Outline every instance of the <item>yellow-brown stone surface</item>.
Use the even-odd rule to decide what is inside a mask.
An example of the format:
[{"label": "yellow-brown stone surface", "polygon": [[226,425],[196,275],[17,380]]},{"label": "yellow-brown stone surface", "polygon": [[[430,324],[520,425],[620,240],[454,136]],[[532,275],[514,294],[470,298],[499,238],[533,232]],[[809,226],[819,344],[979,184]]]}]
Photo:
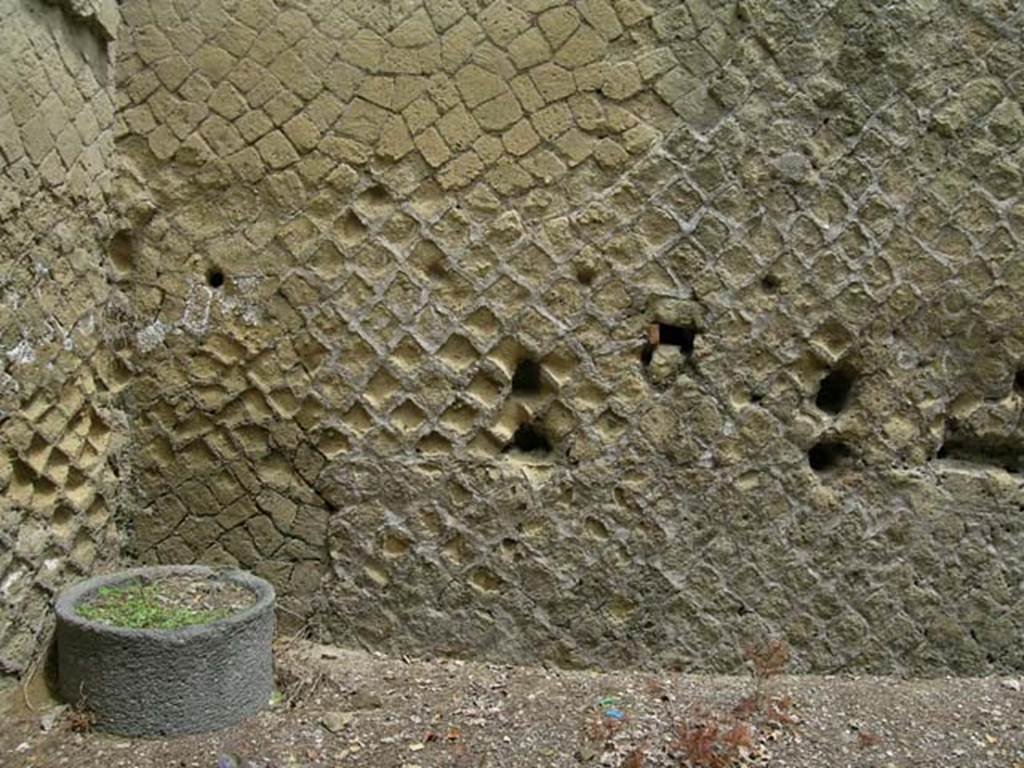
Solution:
[{"label": "yellow-brown stone surface", "polygon": [[0,680],[23,672],[50,625],[49,603],[57,588],[118,560],[121,540],[114,520],[122,494],[123,467],[117,456],[125,443],[127,418],[117,401],[130,379],[126,296],[109,279],[118,248],[107,254],[112,232],[109,208],[113,190],[114,136],[114,74],[109,47],[118,16],[114,4],[79,1],[53,4],[0,0]]},{"label": "yellow-brown stone surface", "polygon": [[[289,615],[332,641],[388,650],[590,665],[657,664],[729,669],[745,640],[769,634],[787,637],[802,668],[980,672],[1024,667],[1024,523],[1022,404],[1024,383],[1022,159],[1024,155],[1024,9],[999,1],[873,3],[850,0],[244,0],[123,0],[117,40],[108,44],[98,19],[40,5],[53,24],[79,24],[116,57],[115,75],[105,81],[119,166],[110,194],[87,190],[99,213],[80,224],[104,246],[78,261],[47,240],[46,257],[77,278],[65,289],[48,285],[16,234],[0,236],[4,256],[25,267],[18,294],[56,305],[4,332],[8,379],[35,383],[45,376],[19,360],[23,332],[47,326],[51,312],[96,313],[95,352],[76,354],[80,371],[103,384],[67,384],[131,450],[98,464],[122,474],[115,498],[126,553],[144,561],[237,563],[273,580]],[[37,46],[38,101],[13,104],[7,112],[49,130],[0,130],[0,141],[18,135],[34,169],[73,195],[73,157],[81,109],[54,116],[39,104],[58,85]],[[25,478],[49,477],[28,433],[44,409],[23,389],[9,396],[5,505],[26,517]],[[17,230],[55,238],[60,230],[20,212]],[[45,452],[78,427],[39,432]],[[33,196],[11,184],[6,197],[25,207]],[[101,412],[113,395],[125,419]]]}]

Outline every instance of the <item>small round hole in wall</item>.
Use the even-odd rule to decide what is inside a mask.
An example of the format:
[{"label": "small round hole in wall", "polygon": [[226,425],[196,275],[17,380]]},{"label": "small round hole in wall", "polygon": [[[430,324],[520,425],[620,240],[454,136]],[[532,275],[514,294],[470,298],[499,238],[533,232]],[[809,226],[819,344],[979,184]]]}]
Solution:
[{"label": "small round hole in wall", "polygon": [[539,394],[542,388],[541,367],[537,362],[526,358],[518,364],[512,379],[512,392],[521,395],[532,395]]},{"label": "small round hole in wall", "polygon": [[514,449],[524,453],[546,454],[552,451],[552,444],[542,430],[532,424],[522,424],[516,431],[506,451]]},{"label": "small round hole in wall", "polygon": [[222,270],[214,268],[207,273],[207,282],[210,287],[216,289],[223,287],[225,280],[225,276]]},{"label": "small round hole in wall", "polygon": [[592,266],[585,264],[580,264],[575,267],[575,276],[578,282],[584,286],[588,286],[592,285],[596,277],[596,271]]},{"label": "small round hole in wall", "polygon": [[1016,392],[1020,393],[1024,393],[1024,368],[1022,368],[1017,370],[1014,376],[1013,387]]},{"label": "small round hole in wall", "polygon": [[663,323],[659,323],[657,327],[656,345],[660,345],[677,347],[680,353],[686,357],[692,356],[695,349],[695,340],[699,330],[694,326],[679,326]]},{"label": "small round hole in wall", "polygon": [[818,473],[827,473],[837,468],[852,456],[849,448],[843,443],[836,441],[823,441],[814,445],[808,452],[808,461],[812,470]]},{"label": "small round hole in wall", "polygon": [[761,286],[764,291],[768,293],[777,293],[781,286],[781,279],[773,273],[769,273],[762,278],[761,282]]},{"label": "small round hole in wall", "polygon": [[849,368],[841,367],[832,370],[821,380],[815,400],[815,405],[824,412],[835,415],[843,411],[848,405],[856,379],[855,373]]}]

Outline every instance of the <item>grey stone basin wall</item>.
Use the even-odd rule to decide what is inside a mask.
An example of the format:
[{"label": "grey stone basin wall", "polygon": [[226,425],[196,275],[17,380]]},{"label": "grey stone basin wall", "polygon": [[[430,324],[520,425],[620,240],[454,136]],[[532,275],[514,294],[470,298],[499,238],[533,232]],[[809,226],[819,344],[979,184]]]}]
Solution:
[{"label": "grey stone basin wall", "polygon": [[265,581],[242,571],[221,570],[216,576],[250,589],[256,596],[253,606],[213,623],[172,630],[150,630],[116,627],[83,618],[75,609],[105,587],[116,587],[129,582],[177,574],[211,577],[216,572],[203,566],[169,566],[133,569],[93,578],[64,591],[57,603],[57,646],[59,691],[65,702],[84,707],[94,718],[97,729],[123,735],[160,736],[211,731],[232,725],[266,707],[273,692],[274,589]]}]

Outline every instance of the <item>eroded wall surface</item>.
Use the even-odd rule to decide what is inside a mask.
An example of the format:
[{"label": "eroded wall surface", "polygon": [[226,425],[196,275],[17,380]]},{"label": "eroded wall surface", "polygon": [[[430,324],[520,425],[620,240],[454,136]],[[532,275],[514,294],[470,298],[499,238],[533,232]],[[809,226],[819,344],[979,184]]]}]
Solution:
[{"label": "eroded wall surface", "polygon": [[332,640],[386,650],[607,666],[642,663],[730,669],[746,639],[784,635],[803,669],[979,672],[1024,667],[1021,394],[1024,390],[1022,149],[1022,10],[1013,3],[929,0],[890,3],[676,0],[304,0],[124,1],[116,128],[131,224],[116,237],[116,265],[130,292],[135,378],[128,397],[136,423],[131,547],[142,561],[236,562],[273,580],[289,616]]},{"label": "eroded wall surface", "polygon": [[67,582],[117,562],[121,549],[115,521],[120,493],[117,450],[123,443],[127,417],[116,407],[117,393],[128,383],[129,371],[119,358],[117,334],[127,302],[107,282],[106,251],[114,149],[114,77],[110,45],[117,28],[114,4],[72,2],[47,4],[33,0],[0,0],[0,681],[24,673],[50,624],[49,609],[54,593]]}]

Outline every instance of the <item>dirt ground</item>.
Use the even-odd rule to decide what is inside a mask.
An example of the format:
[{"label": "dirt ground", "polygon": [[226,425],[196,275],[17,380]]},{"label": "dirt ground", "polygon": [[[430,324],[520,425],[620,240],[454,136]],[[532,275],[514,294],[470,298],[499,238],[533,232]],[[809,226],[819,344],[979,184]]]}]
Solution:
[{"label": "dirt ground", "polygon": [[28,708],[20,691],[8,697],[0,731],[0,766],[7,768],[65,766],[80,768],[235,768],[342,767],[363,768],[553,768],[590,765],[629,768],[700,765],[715,768],[748,765],[836,768],[847,766],[889,768],[958,767],[1024,768],[1024,682],[1019,678],[916,680],[858,677],[779,676],[770,680],[759,699],[751,698],[752,678],[618,672],[592,673],[435,660],[398,659],[293,641],[277,652],[281,693],[270,708],[244,724],[221,733],[162,740],[131,740],[87,731],[82,717],[44,702],[38,690],[29,694],[34,710]]}]

